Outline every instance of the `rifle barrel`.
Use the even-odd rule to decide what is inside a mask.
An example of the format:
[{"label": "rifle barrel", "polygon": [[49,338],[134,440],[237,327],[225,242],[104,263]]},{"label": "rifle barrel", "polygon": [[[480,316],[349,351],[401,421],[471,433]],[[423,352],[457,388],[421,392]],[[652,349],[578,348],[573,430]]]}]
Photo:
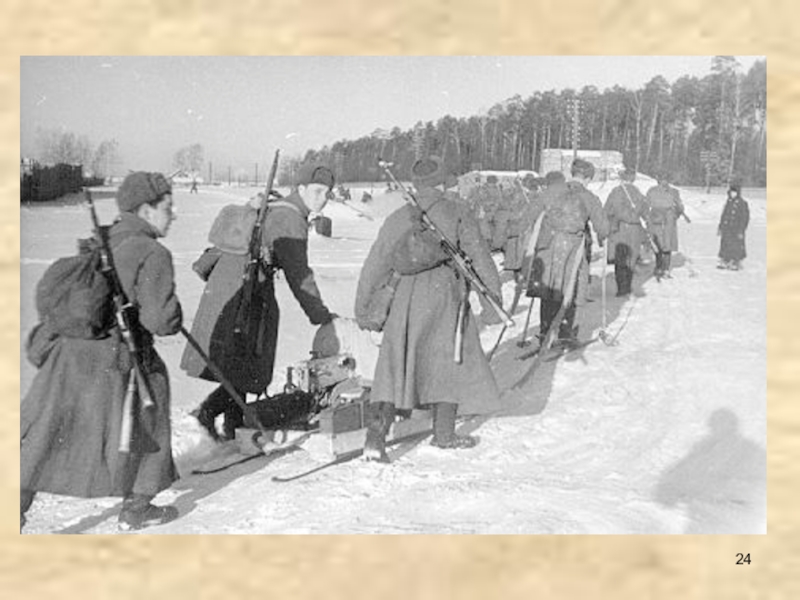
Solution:
[{"label": "rifle barrel", "polygon": [[442,248],[448,254],[456,268],[488,303],[501,319],[509,326],[514,326],[513,318],[504,310],[499,302],[474,269],[471,259],[461,250],[455,246],[430,218],[415,196],[400,182],[396,178],[390,168],[391,164],[379,158],[378,165],[385,171],[387,175],[410,201],[421,210],[423,223],[432,231],[439,236]]}]

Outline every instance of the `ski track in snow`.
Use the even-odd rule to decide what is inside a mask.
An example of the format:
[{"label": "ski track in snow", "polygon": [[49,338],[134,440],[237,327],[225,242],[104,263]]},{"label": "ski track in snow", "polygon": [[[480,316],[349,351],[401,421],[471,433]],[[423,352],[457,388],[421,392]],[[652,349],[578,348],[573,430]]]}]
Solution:
[{"label": "ski track in snow", "polygon": [[[766,361],[766,200],[749,200],[752,216],[744,270],[736,273],[716,270],[716,226],[725,197],[684,190],[682,195],[693,224],[680,223],[681,252],[673,256],[674,278],[658,283],[649,276],[653,265],[639,266],[634,282],[635,295],[624,301],[616,298],[612,266],[607,267],[607,332],[619,342],[609,347],[598,341],[555,362],[543,362],[522,390],[509,389],[531,363],[515,360],[529,299],[524,298],[492,362],[503,396],[504,409],[492,418],[467,421],[460,430],[478,435],[481,442],[475,449],[447,452],[430,447],[428,439],[390,449],[394,462],[389,466],[354,460],[290,483],[273,483],[270,477],[292,475],[322,464],[302,449],[252,460],[213,475],[187,475],[155,500],[159,503],[175,502],[182,518],[147,533],[350,534],[471,533],[756,533],[765,531]],[[351,317],[359,269],[384,216],[401,203],[397,196],[376,193],[373,203],[358,206],[378,217],[372,222],[335,203],[324,210],[333,220],[333,238],[310,234],[310,259],[323,296],[333,312]],[[36,283],[49,262],[74,250],[76,238],[88,235],[88,215],[79,206],[22,208],[21,313],[23,340],[36,320],[33,298]],[[178,219],[165,242],[175,257],[177,286],[189,328],[203,285],[189,267],[206,246],[205,236],[217,211],[230,201],[249,198],[257,189],[177,191]],[[185,376],[178,366],[185,341],[177,336],[157,341],[173,380],[173,444],[177,462],[184,475],[203,459],[220,453],[188,414],[214,386]],[[40,494],[31,510],[26,532],[115,533],[118,498],[84,500]],[[307,357],[314,331],[281,279],[277,287],[282,316],[273,392],[282,387],[286,366]],[[591,302],[579,311],[580,338],[596,335],[601,328],[600,261],[592,262]],[[481,336],[486,351],[494,345],[501,326],[483,329]],[[113,201],[97,201],[103,223],[114,217]],[[21,375],[22,390],[27,390],[36,371],[23,361]],[[514,285],[508,281],[503,287],[504,306],[510,305]],[[594,186],[603,201],[614,186]],[[531,334],[538,323],[538,301],[531,317]],[[652,184],[645,179],[638,183],[644,192]],[[353,188],[353,198],[360,198],[363,189]]]}]

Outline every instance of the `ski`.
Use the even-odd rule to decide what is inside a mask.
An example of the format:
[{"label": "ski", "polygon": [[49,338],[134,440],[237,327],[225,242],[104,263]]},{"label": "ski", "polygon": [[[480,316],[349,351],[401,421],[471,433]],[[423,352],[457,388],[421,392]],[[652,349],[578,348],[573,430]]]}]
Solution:
[{"label": "ski", "polygon": [[581,234],[580,243],[576,247],[575,254],[571,268],[569,282],[564,294],[562,302],[545,335],[540,346],[535,352],[532,363],[521,379],[512,386],[512,389],[519,389],[531,378],[542,360],[544,355],[548,353],[555,339],[561,323],[568,308],[573,300],[572,296],[574,292],[578,273],[582,259],[581,250],[583,246],[584,237]]},{"label": "ski", "polygon": [[254,459],[267,456],[264,454],[258,454],[246,455],[237,453],[235,454],[222,456],[214,459],[199,467],[194,468],[190,473],[194,475],[203,475],[216,473],[227,469],[233,466],[247,462]]},{"label": "ski", "polygon": [[550,355],[543,360],[547,362],[553,362],[572,353],[583,349],[600,339],[599,336],[588,340],[567,343],[551,349]]},{"label": "ski", "polygon": [[[272,481],[278,483],[284,483],[294,481],[319,472],[340,464],[346,463],[363,455],[363,447],[349,452],[344,453],[329,461],[313,468],[287,477],[273,476]],[[400,452],[404,453],[424,439],[432,434],[432,430],[427,430],[413,434],[387,442],[387,447],[392,446],[401,446]],[[457,424],[470,420],[471,417],[457,417]]]},{"label": "ski", "polygon": [[216,473],[236,465],[244,463],[257,458],[264,457],[268,458],[272,457],[276,458],[287,452],[297,448],[308,439],[312,432],[307,432],[291,440],[288,440],[281,444],[272,444],[262,447],[261,452],[245,453],[239,450],[237,442],[226,442],[220,455],[213,457],[201,465],[192,469],[191,474],[202,475]]},{"label": "ski", "polygon": [[[547,362],[554,361],[563,356],[582,349],[597,341],[600,337],[596,337],[581,341],[563,340],[557,340],[552,344],[543,360]],[[517,360],[527,360],[535,357],[541,353],[542,346],[524,353],[517,357]]]},{"label": "ski", "polygon": [[327,462],[317,466],[309,470],[293,475],[287,477],[273,476],[271,481],[278,483],[284,483],[294,481],[324,470],[337,465],[345,463],[357,458],[363,454],[363,449],[358,449],[340,455],[333,459]]}]

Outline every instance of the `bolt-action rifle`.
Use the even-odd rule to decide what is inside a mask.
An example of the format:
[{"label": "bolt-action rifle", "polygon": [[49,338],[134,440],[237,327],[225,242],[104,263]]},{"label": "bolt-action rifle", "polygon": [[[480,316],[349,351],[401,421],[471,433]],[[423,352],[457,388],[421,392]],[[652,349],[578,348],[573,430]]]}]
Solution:
[{"label": "bolt-action rifle", "polygon": [[254,321],[250,314],[256,294],[256,289],[262,265],[262,229],[267,212],[270,195],[274,193],[272,189],[276,174],[279,161],[280,151],[278,148],[275,153],[266,184],[266,188],[261,200],[249,242],[248,260],[244,268],[242,288],[242,298],[237,315],[234,327],[234,333],[245,337],[246,347],[253,353],[258,342],[257,337],[251,328]]},{"label": "bolt-action rifle", "polygon": [[441,247],[449,257],[453,266],[465,279],[470,287],[474,289],[487,300],[491,307],[507,326],[513,326],[514,322],[512,318],[502,307],[500,302],[482,280],[472,264],[472,260],[459,248],[451,242],[429,217],[427,213],[421,205],[415,195],[399,182],[390,169],[391,164],[379,158],[378,163],[380,167],[409,201],[421,210],[422,216],[422,221],[426,228],[438,235]]},{"label": "bolt-action rifle", "polygon": [[143,366],[140,350],[137,342],[135,329],[137,321],[135,317],[135,307],[128,299],[122,287],[114,263],[108,239],[108,229],[100,226],[94,203],[90,191],[86,188],[84,191],[91,217],[95,236],[99,244],[101,263],[101,270],[106,277],[110,285],[115,309],[116,323],[122,338],[130,354],[132,365],[123,405],[121,432],[119,448],[120,452],[129,452],[132,435],[133,421],[136,409],[134,404],[137,394],[144,408],[154,407],[152,391]]}]

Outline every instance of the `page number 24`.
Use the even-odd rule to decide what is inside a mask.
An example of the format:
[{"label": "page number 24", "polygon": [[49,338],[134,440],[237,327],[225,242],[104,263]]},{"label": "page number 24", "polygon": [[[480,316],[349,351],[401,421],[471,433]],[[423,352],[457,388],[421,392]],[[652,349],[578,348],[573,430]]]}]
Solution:
[{"label": "page number 24", "polygon": [[738,553],[736,554],[737,560],[736,564],[738,565],[747,564],[749,565],[751,563],[750,554],[744,554]]}]

